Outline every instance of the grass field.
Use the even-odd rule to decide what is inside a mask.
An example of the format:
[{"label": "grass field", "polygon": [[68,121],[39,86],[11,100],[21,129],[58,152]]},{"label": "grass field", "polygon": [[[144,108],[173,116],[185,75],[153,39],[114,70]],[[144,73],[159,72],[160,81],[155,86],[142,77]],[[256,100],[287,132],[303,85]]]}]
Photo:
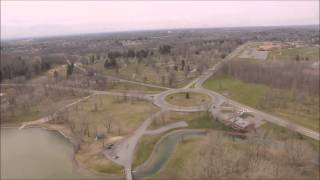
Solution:
[{"label": "grass field", "polygon": [[184,112],[168,112],[161,115],[163,116],[154,120],[150,127],[150,129],[156,129],[168,124],[180,121],[185,121],[188,125],[187,129],[188,128],[195,129],[207,129],[226,130],[232,130],[221,123],[213,120],[209,112],[204,112],[188,113]]},{"label": "grass field", "polygon": [[101,143],[99,142],[95,142],[88,145],[82,147],[78,153],[76,155],[76,160],[82,165],[96,172],[110,174],[123,175],[123,168],[105,157],[102,152]]},{"label": "grass field", "polygon": [[199,93],[189,92],[189,98],[186,97],[187,93],[177,93],[168,95],[165,99],[168,103],[179,106],[196,106],[205,104],[209,103],[211,99],[208,95]]},{"label": "grass field", "polygon": [[161,134],[157,135],[147,135],[142,137],[139,141],[138,145],[136,146],[134,158],[132,167],[134,168],[140,165],[146,161],[149,157],[150,156],[155,145],[159,140],[162,136],[164,134]]},{"label": "grass field", "polygon": [[77,100],[79,98],[70,98],[68,99],[62,99],[58,101],[53,101],[49,99],[45,99],[38,104],[32,106],[27,109],[22,109],[20,108],[16,110],[16,112],[10,121],[12,123],[20,123],[24,122],[37,120],[48,115],[53,112],[57,111],[59,108],[71,103]]},{"label": "grass field", "polygon": [[119,92],[128,92],[133,91],[147,93],[159,93],[163,91],[163,89],[151,87],[144,86],[130,83],[120,82],[115,82],[117,83],[113,83],[110,88],[110,91]]},{"label": "grass field", "polygon": [[[165,70],[165,66],[159,66],[159,70],[158,72],[153,68],[142,63],[131,63],[124,65],[119,69],[118,75],[114,69],[108,69],[104,68],[103,63],[104,62],[100,62],[93,65],[88,65],[95,68],[98,72],[106,75],[110,75],[119,77],[125,79],[141,82],[158,85],[164,86],[168,86],[168,77],[169,73]],[[177,80],[176,85],[177,87],[181,87],[185,85],[193,79],[187,78],[186,79],[183,71],[176,71],[176,78]],[[163,85],[161,78],[161,76],[165,76],[165,81]]]},{"label": "grass field", "polygon": [[[125,99],[122,97],[117,97],[101,95],[98,95],[91,98],[86,101],[80,103],[69,112],[69,116],[76,126],[76,131],[81,129],[81,123],[87,123],[89,127],[91,134],[92,138],[94,138],[93,132],[97,131],[99,132],[108,134],[108,136],[123,136],[133,132],[134,130],[138,128],[143,121],[153,113],[159,110],[149,102],[144,100],[139,100]],[[110,129],[108,133],[106,128],[107,124],[110,124]]]},{"label": "grass field", "polygon": [[288,49],[276,50],[269,52],[268,59],[269,60],[295,60],[297,55],[304,58],[308,57],[310,61],[311,60],[318,60],[319,62],[319,48],[307,47],[302,47],[300,48],[292,48]]},{"label": "grass field", "polygon": [[[75,94],[73,95],[63,90],[48,90],[48,95],[44,95],[43,88],[35,88],[31,91],[33,91],[33,95],[31,96],[23,91],[21,92],[15,88],[5,88],[1,91],[7,95],[2,99],[8,98],[8,96],[12,96],[17,100],[12,112],[5,108],[7,103],[2,104],[1,109],[1,123],[20,123],[24,122],[37,120],[50,114],[56,111],[60,108],[77,100],[84,96],[84,94]],[[22,89],[27,89],[26,87],[22,87]],[[63,96],[58,95],[63,93]],[[28,100],[32,98],[33,101]]]},{"label": "grass field", "polygon": [[184,167],[187,161],[189,161],[193,159],[192,157],[197,151],[196,147],[203,142],[203,138],[191,138],[193,139],[184,140],[180,142],[176,145],[175,150],[166,164],[159,172],[152,176],[145,179],[149,180],[164,179],[185,178],[185,171]]},{"label": "grass field", "polygon": [[[295,93],[290,91],[270,88],[270,87],[263,85],[248,83],[246,83],[226,75],[219,74],[209,79],[204,83],[204,87],[211,90],[221,93],[227,97],[244,104],[261,110],[292,121],[299,124],[304,126],[315,130],[319,130],[319,96],[309,96],[305,98],[304,103],[296,103],[296,97]],[[272,92],[272,97],[267,99],[265,97],[265,93]]]},{"label": "grass field", "polygon": [[283,127],[272,124],[273,123],[265,122],[258,130],[265,133],[266,133],[271,137],[278,140],[285,140],[292,139],[303,140],[309,144],[312,148],[318,152],[319,152],[320,145],[320,141],[318,141],[302,135],[298,133],[287,129]]}]

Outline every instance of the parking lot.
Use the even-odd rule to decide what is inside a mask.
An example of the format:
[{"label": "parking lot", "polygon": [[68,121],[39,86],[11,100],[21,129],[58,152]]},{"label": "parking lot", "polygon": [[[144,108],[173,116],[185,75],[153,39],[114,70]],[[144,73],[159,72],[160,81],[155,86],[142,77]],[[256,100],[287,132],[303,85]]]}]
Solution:
[{"label": "parking lot", "polygon": [[248,59],[266,60],[268,55],[268,51],[260,51],[254,48],[250,48],[245,50],[240,54],[239,58]]}]

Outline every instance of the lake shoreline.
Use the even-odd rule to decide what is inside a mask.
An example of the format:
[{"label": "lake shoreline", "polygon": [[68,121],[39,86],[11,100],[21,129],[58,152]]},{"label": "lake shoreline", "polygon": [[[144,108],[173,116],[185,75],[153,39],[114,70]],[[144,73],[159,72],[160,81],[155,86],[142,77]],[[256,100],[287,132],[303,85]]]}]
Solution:
[{"label": "lake shoreline", "polygon": [[[106,178],[119,179],[123,179],[123,176],[121,176],[114,174],[100,173],[86,167],[76,159],[76,154],[79,149],[77,148],[80,146],[78,142],[75,138],[72,137],[67,135],[67,133],[60,129],[52,126],[51,124],[33,124],[35,125],[30,125],[23,128],[37,128],[48,131],[56,132],[60,135],[64,137],[68,142],[72,144],[73,148],[73,151],[71,159],[72,164],[76,171],[82,174],[91,176],[94,178]],[[18,124],[1,124],[0,129],[3,128],[8,128],[13,129],[21,127],[22,123]]]}]

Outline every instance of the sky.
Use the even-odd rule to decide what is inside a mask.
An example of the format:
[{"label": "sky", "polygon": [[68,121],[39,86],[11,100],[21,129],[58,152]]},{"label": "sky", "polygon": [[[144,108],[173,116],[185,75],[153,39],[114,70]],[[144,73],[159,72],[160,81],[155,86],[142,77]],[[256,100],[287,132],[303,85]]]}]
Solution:
[{"label": "sky", "polygon": [[102,32],[124,31],[137,30],[160,29],[189,28],[228,27],[255,26],[307,25],[315,24],[319,24],[319,1],[117,1],[21,1],[1,1],[1,39],[5,39],[27,37],[33,37],[74,34]]}]

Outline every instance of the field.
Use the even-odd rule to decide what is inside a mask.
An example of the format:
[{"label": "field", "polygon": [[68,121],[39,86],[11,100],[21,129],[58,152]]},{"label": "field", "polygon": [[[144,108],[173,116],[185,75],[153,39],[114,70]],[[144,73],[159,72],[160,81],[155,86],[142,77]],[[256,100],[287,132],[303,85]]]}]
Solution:
[{"label": "field", "polygon": [[158,110],[150,102],[143,100],[132,99],[123,97],[115,97],[109,96],[97,95],[83,102],[82,102],[77,105],[70,111],[68,116],[75,125],[75,132],[79,132],[83,128],[83,124],[88,124],[89,133],[90,139],[95,138],[94,133],[99,133],[107,134],[108,137],[115,136],[125,136],[132,132],[139,127],[142,122],[151,114]]},{"label": "field", "polygon": [[258,84],[246,83],[226,75],[220,74],[209,79],[204,83],[204,87],[211,90],[221,93],[227,97],[244,104],[261,110],[267,112],[271,113],[277,116],[287,119],[304,126],[315,130],[319,130],[319,96],[307,96],[303,103],[297,103],[296,97],[295,93],[287,90],[283,90],[271,88],[267,86]]},{"label": "field", "polygon": [[186,173],[184,170],[184,166],[186,162],[191,160],[192,158],[191,157],[196,153],[197,153],[196,149],[195,148],[193,148],[198,146],[203,142],[203,138],[195,138],[191,139],[185,140],[176,145],[175,150],[171,156],[165,167],[164,167],[157,173],[153,176],[145,179],[151,180],[160,179],[171,179],[182,178],[186,178]]},{"label": "field", "polygon": [[285,140],[293,139],[300,140],[304,140],[305,143],[310,145],[315,151],[319,152],[320,145],[320,141],[318,141],[302,135],[298,133],[291,131],[280,126],[278,126],[268,122],[265,122],[258,130],[266,134],[271,138],[284,141]]},{"label": "field", "polygon": [[[158,85],[163,86],[170,86],[169,83],[169,71],[165,68],[170,65],[170,63],[162,64],[155,65],[156,67],[149,66],[143,63],[139,63],[133,62],[121,65],[121,69],[120,67],[118,72],[117,73],[115,69],[108,69],[104,68],[103,63],[104,62],[100,62],[93,65],[88,65],[88,67],[93,67],[99,72],[106,75],[116,76],[124,79],[136,81],[146,83]],[[181,87],[185,85],[192,80],[195,75],[193,76],[186,77],[185,72],[183,71],[175,71],[175,75],[176,81],[172,86],[177,87]]]},{"label": "field", "polygon": [[263,44],[262,42],[251,42],[248,46],[248,48],[242,51],[238,57],[239,59],[259,61],[267,60],[267,62],[274,61],[295,61],[297,60],[297,56],[299,56],[298,61],[305,61],[303,60],[312,61],[319,61],[319,48],[313,47],[308,47],[282,48],[278,48],[267,51],[262,51],[258,50],[259,46]]},{"label": "field", "polygon": [[161,117],[154,120],[150,127],[150,129],[156,129],[165,125],[176,122],[181,121],[185,121],[188,125],[187,129],[188,128],[195,129],[206,129],[227,130],[232,130],[221,123],[216,121],[213,121],[210,113],[206,112],[189,113],[181,112],[165,112]]},{"label": "field", "polygon": [[[11,87],[9,88],[2,88],[2,92],[6,96],[2,97],[1,108],[1,122],[10,123],[20,123],[28,121],[32,121],[37,120],[50,114],[56,111],[60,108],[75,101],[86,95],[83,93],[79,93],[71,92],[64,90],[50,89],[46,89],[42,87],[35,87],[37,88],[29,87]],[[61,96],[62,93],[65,96]],[[32,101],[29,100],[32,99]]]},{"label": "field", "polygon": [[268,56],[268,60],[278,60],[276,61],[288,60],[293,61],[291,60],[296,60],[296,56],[298,55],[300,60],[306,60],[306,58],[310,59],[308,60],[319,61],[319,48],[306,47],[302,47],[300,48],[292,48],[288,49],[274,50],[270,52]]},{"label": "field", "polygon": [[116,82],[111,85],[111,86],[108,90],[108,91],[119,92],[140,92],[153,94],[162,92],[164,90],[162,89],[153,87],[149,87],[140,85],[132,84],[133,83],[120,82]]},{"label": "field", "polygon": [[91,144],[89,144],[83,147],[76,155],[76,160],[83,166],[90,169],[96,171],[94,172],[119,175],[123,175],[123,168],[105,157],[102,152],[102,147],[100,142],[94,142]]}]

